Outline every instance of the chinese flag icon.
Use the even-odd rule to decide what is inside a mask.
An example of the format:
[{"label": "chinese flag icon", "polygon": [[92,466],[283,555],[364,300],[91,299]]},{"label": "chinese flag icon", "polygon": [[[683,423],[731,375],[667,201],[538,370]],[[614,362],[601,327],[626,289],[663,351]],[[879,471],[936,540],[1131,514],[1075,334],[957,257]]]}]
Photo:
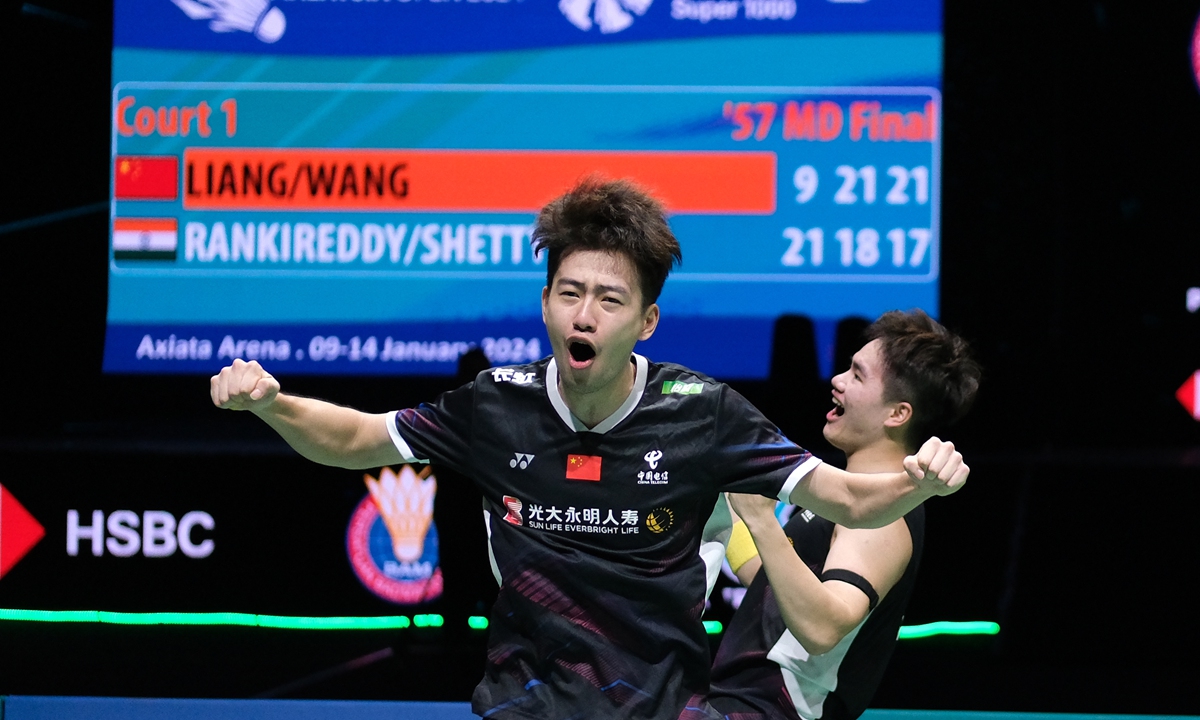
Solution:
[{"label": "chinese flag icon", "polygon": [[0,485],[0,577],[4,576],[26,553],[45,536],[44,528],[40,524],[4,487]]},{"label": "chinese flag icon", "polygon": [[595,481],[600,480],[602,458],[598,456],[580,455],[568,455],[566,473],[566,478],[572,480]]},{"label": "chinese flag icon", "polygon": [[174,200],[178,197],[179,179],[178,158],[173,156],[117,156],[115,162],[114,197],[119,200]]}]

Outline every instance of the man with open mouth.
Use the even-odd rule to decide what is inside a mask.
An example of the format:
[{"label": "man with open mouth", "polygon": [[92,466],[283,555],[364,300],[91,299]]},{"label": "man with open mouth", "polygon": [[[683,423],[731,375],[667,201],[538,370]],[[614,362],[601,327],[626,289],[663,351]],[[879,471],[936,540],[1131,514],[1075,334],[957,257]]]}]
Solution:
[{"label": "man with open mouth", "polygon": [[[728,496],[741,520],[736,524],[726,552],[732,568],[747,589],[718,650],[713,666],[711,702],[722,714],[744,720],[853,720],[863,713],[881,681],[914,586],[924,540],[923,505],[887,526],[874,529],[851,529],[798,508],[782,528],[775,515],[776,502],[758,496],[735,494]],[[824,436],[845,454],[849,471],[875,473],[898,471],[924,438],[940,433],[964,416],[974,400],[981,374],[964,341],[922,312],[887,312],[865,331],[866,345],[853,356],[851,367],[832,379],[832,409],[827,413]]]},{"label": "man with open mouth", "polygon": [[542,209],[533,234],[534,246],[547,257],[547,284],[542,293],[542,312],[554,355],[539,362],[484,371],[475,381],[417,408],[376,415],[279,392],[279,383],[257,363],[236,361],[212,378],[211,395],[216,406],[256,413],[305,458],[350,469],[431,461],[474,479],[482,491],[492,570],[500,586],[492,613],[485,675],[471,699],[474,712],[490,718],[663,718],[720,718],[706,700],[709,682],[708,644],[700,616],[720,565],[731,522],[721,491],[756,493],[800,503],[845,526],[888,525],[931,496],[955,492],[970,472],[952,445],[932,439],[904,461],[905,471],[875,476],[848,473],[825,465],[786,438],[740,395],[721,383],[677,365],[654,363],[632,351],[638,341],[652,337],[660,317],[656,300],[671,268],[682,258],[660,203],[628,182],[588,179]]}]

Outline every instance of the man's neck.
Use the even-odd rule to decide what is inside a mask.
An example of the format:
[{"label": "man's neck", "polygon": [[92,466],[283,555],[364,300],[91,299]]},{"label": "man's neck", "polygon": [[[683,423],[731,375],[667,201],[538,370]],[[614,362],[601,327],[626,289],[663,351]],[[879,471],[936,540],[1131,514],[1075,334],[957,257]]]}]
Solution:
[{"label": "man's neck", "polygon": [[847,471],[859,473],[873,473],[900,472],[904,471],[903,462],[904,458],[909,454],[903,446],[890,440],[885,439],[873,444],[859,448],[847,453]]},{"label": "man's neck", "polygon": [[625,370],[614,382],[603,388],[589,393],[574,392],[563,383],[561,373],[558,378],[558,387],[560,394],[571,413],[589,429],[594,428],[614,413],[626,400],[633,388],[636,378],[636,366],[632,357]]}]

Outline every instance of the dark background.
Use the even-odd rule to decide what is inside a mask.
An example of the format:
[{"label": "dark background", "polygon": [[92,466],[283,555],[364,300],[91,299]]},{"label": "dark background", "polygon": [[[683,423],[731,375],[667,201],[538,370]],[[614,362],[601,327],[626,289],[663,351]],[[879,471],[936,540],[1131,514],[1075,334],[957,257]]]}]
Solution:
[{"label": "dark background", "polygon": [[[1198,714],[1200,624],[1192,610],[1200,472],[1200,426],[1178,405],[1173,392],[1200,364],[1200,316],[1185,311],[1185,289],[1200,284],[1200,103],[1188,53],[1200,2],[949,2],[945,14],[942,320],[974,343],[987,375],[976,409],[954,438],[974,469],[967,491],[929,504],[929,543],[908,621],[996,620],[1000,636],[901,642],[876,707]],[[100,376],[106,289],[111,3],[82,0],[2,1],[0,13],[0,72],[3,76],[0,255],[0,483],[36,503],[126,476],[175,503],[172,486],[209,479],[234,504],[262,494],[252,481],[242,498],[237,478],[268,475],[294,479],[296,493],[325,480],[350,507],[363,490],[355,476],[331,478],[295,458],[251,418],[216,413],[207,402],[206,378]],[[465,699],[480,673],[483,638],[462,627],[481,590],[474,587],[432,609],[448,616],[443,630],[351,633],[0,623],[0,693],[242,697],[265,693],[293,697]],[[380,412],[426,399],[450,380],[288,378],[288,388]],[[84,596],[120,578],[118,565],[96,565],[83,576],[63,579],[45,540],[0,583],[0,607],[31,607],[65,582],[79,582]],[[808,384],[738,383],[737,387],[799,440],[821,453],[819,414],[829,405],[822,380]],[[395,607],[363,598],[352,580],[302,589],[307,600],[364,614],[394,614]],[[80,608],[141,610],[203,584],[176,564],[165,587],[143,587],[146,607]],[[276,576],[231,566],[205,582],[268,586]],[[286,513],[264,506],[257,513],[265,536],[292,533]],[[75,207],[84,211],[52,223],[23,228],[10,223]],[[224,606],[189,609],[287,613],[271,608],[233,606],[258,597],[243,590]]]}]

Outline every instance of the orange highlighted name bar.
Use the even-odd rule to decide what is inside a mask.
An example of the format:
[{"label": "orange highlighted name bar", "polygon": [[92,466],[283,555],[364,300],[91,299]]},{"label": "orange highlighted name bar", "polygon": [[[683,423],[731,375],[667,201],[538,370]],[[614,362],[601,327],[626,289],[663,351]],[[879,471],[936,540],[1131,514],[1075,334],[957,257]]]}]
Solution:
[{"label": "orange highlighted name bar", "polygon": [[776,157],[772,152],[707,152],[439,150],[356,150],[191,148],[184,151],[183,196],[186,210],[283,210],[534,212],[591,173],[632,180],[651,191],[675,214],[771,214],[776,208]]}]

